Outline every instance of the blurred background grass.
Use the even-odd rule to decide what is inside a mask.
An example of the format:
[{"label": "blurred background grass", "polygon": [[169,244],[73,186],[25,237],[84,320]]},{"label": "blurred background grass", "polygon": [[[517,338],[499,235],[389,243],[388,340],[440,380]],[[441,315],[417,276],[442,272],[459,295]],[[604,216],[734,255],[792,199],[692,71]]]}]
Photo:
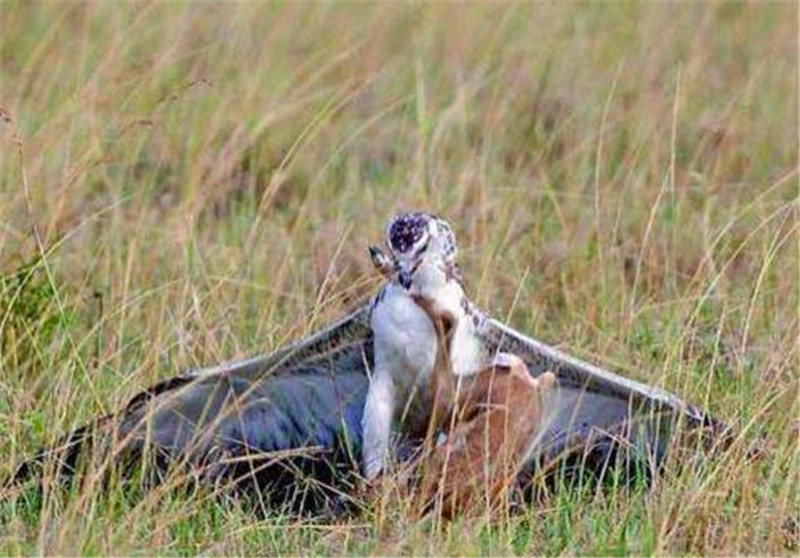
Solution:
[{"label": "blurred background grass", "polygon": [[[307,333],[365,300],[378,283],[366,259],[365,244],[378,240],[388,216],[407,207],[432,210],[451,220],[458,234],[469,292],[481,305],[525,332],[629,376],[671,389],[743,429],[742,440],[727,454],[699,466],[673,466],[649,493],[566,490],[518,517],[495,523],[457,522],[444,529],[410,523],[395,511],[322,526],[280,516],[258,521],[240,507],[178,497],[138,502],[97,490],[5,511],[0,523],[1,553],[392,553],[531,554],[797,553],[798,529],[798,177],[797,6],[793,4],[691,3],[526,4],[72,3],[3,2],[0,6],[0,276],[0,461],[6,471],[25,453],[94,415],[116,408],[141,388],[180,370],[265,352]],[[747,445],[760,435],[768,441],[770,455],[755,464],[741,459]]]}]

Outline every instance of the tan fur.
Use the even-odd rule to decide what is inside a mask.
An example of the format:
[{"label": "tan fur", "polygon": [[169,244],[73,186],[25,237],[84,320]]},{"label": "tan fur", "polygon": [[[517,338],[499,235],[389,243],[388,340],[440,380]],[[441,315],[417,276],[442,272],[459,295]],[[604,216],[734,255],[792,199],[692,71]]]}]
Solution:
[{"label": "tan fur", "polygon": [[442,517],[450,517],[458,511],[469,512],[482,502],[492,508],[500,504],[527,456],[531,442],[541,427],[543,416],[543,399],[555,383],[555,376],[549,372],[536,379],[532,378],[523,362],[519,362],[508,368],[492,367],[480,372],[459,399],[456,417],[446,443],[430,452],[423,462],[424,473],[420,494],[424,507],[438,507]]},{"label": "tan fur", "polygon": [[[420,490],[421,507],[427,509],[433,506],[445,517],[451,517],[458,511],[469,512],[482,502],[492,508],[500,504],[528,454],[531,442],[542,427],[544,399],[556,383],[556,378],[550,371],[534,379],[523,361],[514,356],[510,367],[490,367],[458,384],[449,367],[449,335],[453,328],[452,317],[436,315],[428,301],[415,296],[415,300],[428,314],[436,326],[439,348],[432,378],[435,397],[428,434],[428,448],[418,465],[423,475]],[[432,434],[443,425],[449,432],[447,442],[439,447],[432,447]]]},{"label": "tan fur", "polygon": [[[452,372],[450,361],[451,336],[455,326],[454,316],[437,312],[434,303],[420,296],[413,296],[414,301],[430,316],[437,333],[438,350],[431,379],[434,403],[426,433],[416,433],[426,436],[426,448],[421,457],[411,465],[409,472],[422,474],[418,496],[420,500],[419,512],[434,508],[446,519],[458,512],[468,513],[477,509],[481,501],[492,510],[500,504],[528,455],[531,443],[542,427],[545,399],[556,383],[556,376],[549,371],[534,379],[521,358],[513,356],[509,367],[492,366],[468,378],[459,379]],[[442,428],[448,432],[447,442],[438,447],[434,445],[434,434]],[[388,278],[390,271],[374,262],[376,269]]]},{"label": "tan fur", "polygon": [[457,379],[452,372],[450,364],[450,343],[455,324],[455,318],[449,314],[434,313],[434,305],[422,296],[413,296],[414,301],[426,312],[433,322],[437,335],[437,353],[431,378],[431,391],[434,395],[434,404],[429,422],[429,427],[426,434],[429,439],[436,430],[445,424],[444,420],[452,409],[455,397]]}]

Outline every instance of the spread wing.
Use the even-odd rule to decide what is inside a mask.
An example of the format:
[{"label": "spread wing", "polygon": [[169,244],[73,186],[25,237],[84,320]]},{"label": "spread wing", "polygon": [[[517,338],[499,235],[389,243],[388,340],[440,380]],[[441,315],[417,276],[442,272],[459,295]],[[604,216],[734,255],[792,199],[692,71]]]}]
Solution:
[{"label": "spread wing", "polygon": [[348,474],[357,470],[361,433],[360,421],[369,381],[367,370],[371,368],[372,356],[367,306],[305,339],[266,356],[232,362],[174,377],[139,393],[120,412],[100,418],[62,437],[57,443],[22,463],[6,484],[8,490],[46,471],[67,480],[84,464],[86,454],[100,454],[99,462],[127,468],[145,463],[154,480],[160,481],[169,468],[193,471],[202,481],[216,484],[229,481],[245,492],[257,490],[295,508],[317,508],[317,503],[331,501],[330,495],[343,493],[337,482],[349,483]]},{"label": "spread wing", "polygon": [[[177,462],[187,465],[201,480],[216,483],[228,479],[245,491],[266,488],[283,502],[290,500],[302,508],[334,500],[347,493],[357,469],[361,443],[361,419],[372,362],[372,343],[368,323],[369,308],[365,306],[308,338],[267,356],[230,363],[167,380],[134,397],[122,412],[101,419],[66,436],[59,445],[44,451],[18,468],[16,482],[30,476],[37,466],[55,460],[64,476],[73,471],[88,440],[113,455],[134,463],[145,454],[157,456],[158,472]],[[620,452],[652,468],[662,461],[678,422],[692,429],[716,423],[702,411],[665,391],[624,378],[576,359],[488,318],[478,332],[489,350],[514,352],[526,361],[534,375],[553,370],[559,379],[559,388],[549,411],[547,428],[537,448],[535,464],[542,467],[578,455],[581,466],[603,471]]]},{"label": "spread wing", "polygon": [[601,472],[607,468],[611,461],[622,456],[628,465],[643,466],[651,473],[660,466],[675,435],[692,430],[707,434],[706,443],[710,445],[728,431],[723,424],[697,407],[662,389],[629,379],[580,360],[546,344],[529,337],[493,319],[484,319],[479,328],[479,335],[490,350],[514,353],[524,359],[534,377],[547,371],[553,371],[558,379],[558,391],[550,405],[547,427],[537,445],[539,464],[545,466],[558,459],[570,459]]}]

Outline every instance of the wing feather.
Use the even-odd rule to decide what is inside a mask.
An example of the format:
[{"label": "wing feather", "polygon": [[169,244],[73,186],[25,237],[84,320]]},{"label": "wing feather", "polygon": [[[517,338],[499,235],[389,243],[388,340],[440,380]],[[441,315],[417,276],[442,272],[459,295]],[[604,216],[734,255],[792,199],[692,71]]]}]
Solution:
[{"label": "wing feather", "polygon": [[[369,306],[365,306],[305,339],[266,356],[228,363],[177,377],[161,383],[135,396],[121,413],[95,421],[124,451],[116,453],[139,456],[150,446],[168,463],[181,462],[204,471],[202,477],[217,483],[220,479],[246,479],[242,487],[283,487],[282,498],[301,475],[320,484],[333,484],[340,472],[357,473],[361,442],[361,421],[372,362],[372,343],[368,322]],[[547,418],[548,424],[534,454],[536,464],[545,466],[567,455],[581,455],[582,462],[604,467],[620,446],[632,450],[657,464],[664,457],[676,422],[692,428],[719,423],[696,407],[662,389],[634,381],[575,358],[487,317],[479,325],[479,335],[489,350],[512,352],[524,359],[534,375],[553,370],[560,383]],[[64,437],[70,441],[70,465],[75,463],[76,442],[84,439],[92,424]],[[58,455],[50,449],[23,464],[18,471],[30,475],[32,462]],[[314,450],[307,455],[297,457],[302,449]],[[254,474],[253,461],[261,463]]]}]

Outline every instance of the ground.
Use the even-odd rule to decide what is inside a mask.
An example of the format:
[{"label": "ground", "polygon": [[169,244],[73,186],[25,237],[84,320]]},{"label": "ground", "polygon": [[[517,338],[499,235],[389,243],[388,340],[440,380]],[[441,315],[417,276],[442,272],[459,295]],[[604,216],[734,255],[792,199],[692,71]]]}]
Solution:
[{"label": "ground", "polygon": [[[92,416],[116,408],[142,388],[179,371],[269,351],[316,328],[363,301],[379,284],[364,248],[378,240],[387,217],[401,208],[437,211],[455,224],[468,291],[479,304],[526,333],[630,377],[667,388],[737,426],[742,434],[729,452],[704,460],[675,459],[651,489],[611,490],[585,486],[558,491],[516,517],[411,523],[400,509],[376,509],[339,522],[319,524],[282,516],[256,518],[244,506],[180,494],[137,496],[93,484],[37,502],[6,504],[0,510],[0,554],[653,554],[796,554],[798,550],[798,372],[798,7],[791,3],[426,4],[250,3],[229,4],[37,3],[0,3],[0,434],[0,466],[6,475],[23,455]],[[746,448],[760,438],[768,450],[758,462],[743,459]]]}]

